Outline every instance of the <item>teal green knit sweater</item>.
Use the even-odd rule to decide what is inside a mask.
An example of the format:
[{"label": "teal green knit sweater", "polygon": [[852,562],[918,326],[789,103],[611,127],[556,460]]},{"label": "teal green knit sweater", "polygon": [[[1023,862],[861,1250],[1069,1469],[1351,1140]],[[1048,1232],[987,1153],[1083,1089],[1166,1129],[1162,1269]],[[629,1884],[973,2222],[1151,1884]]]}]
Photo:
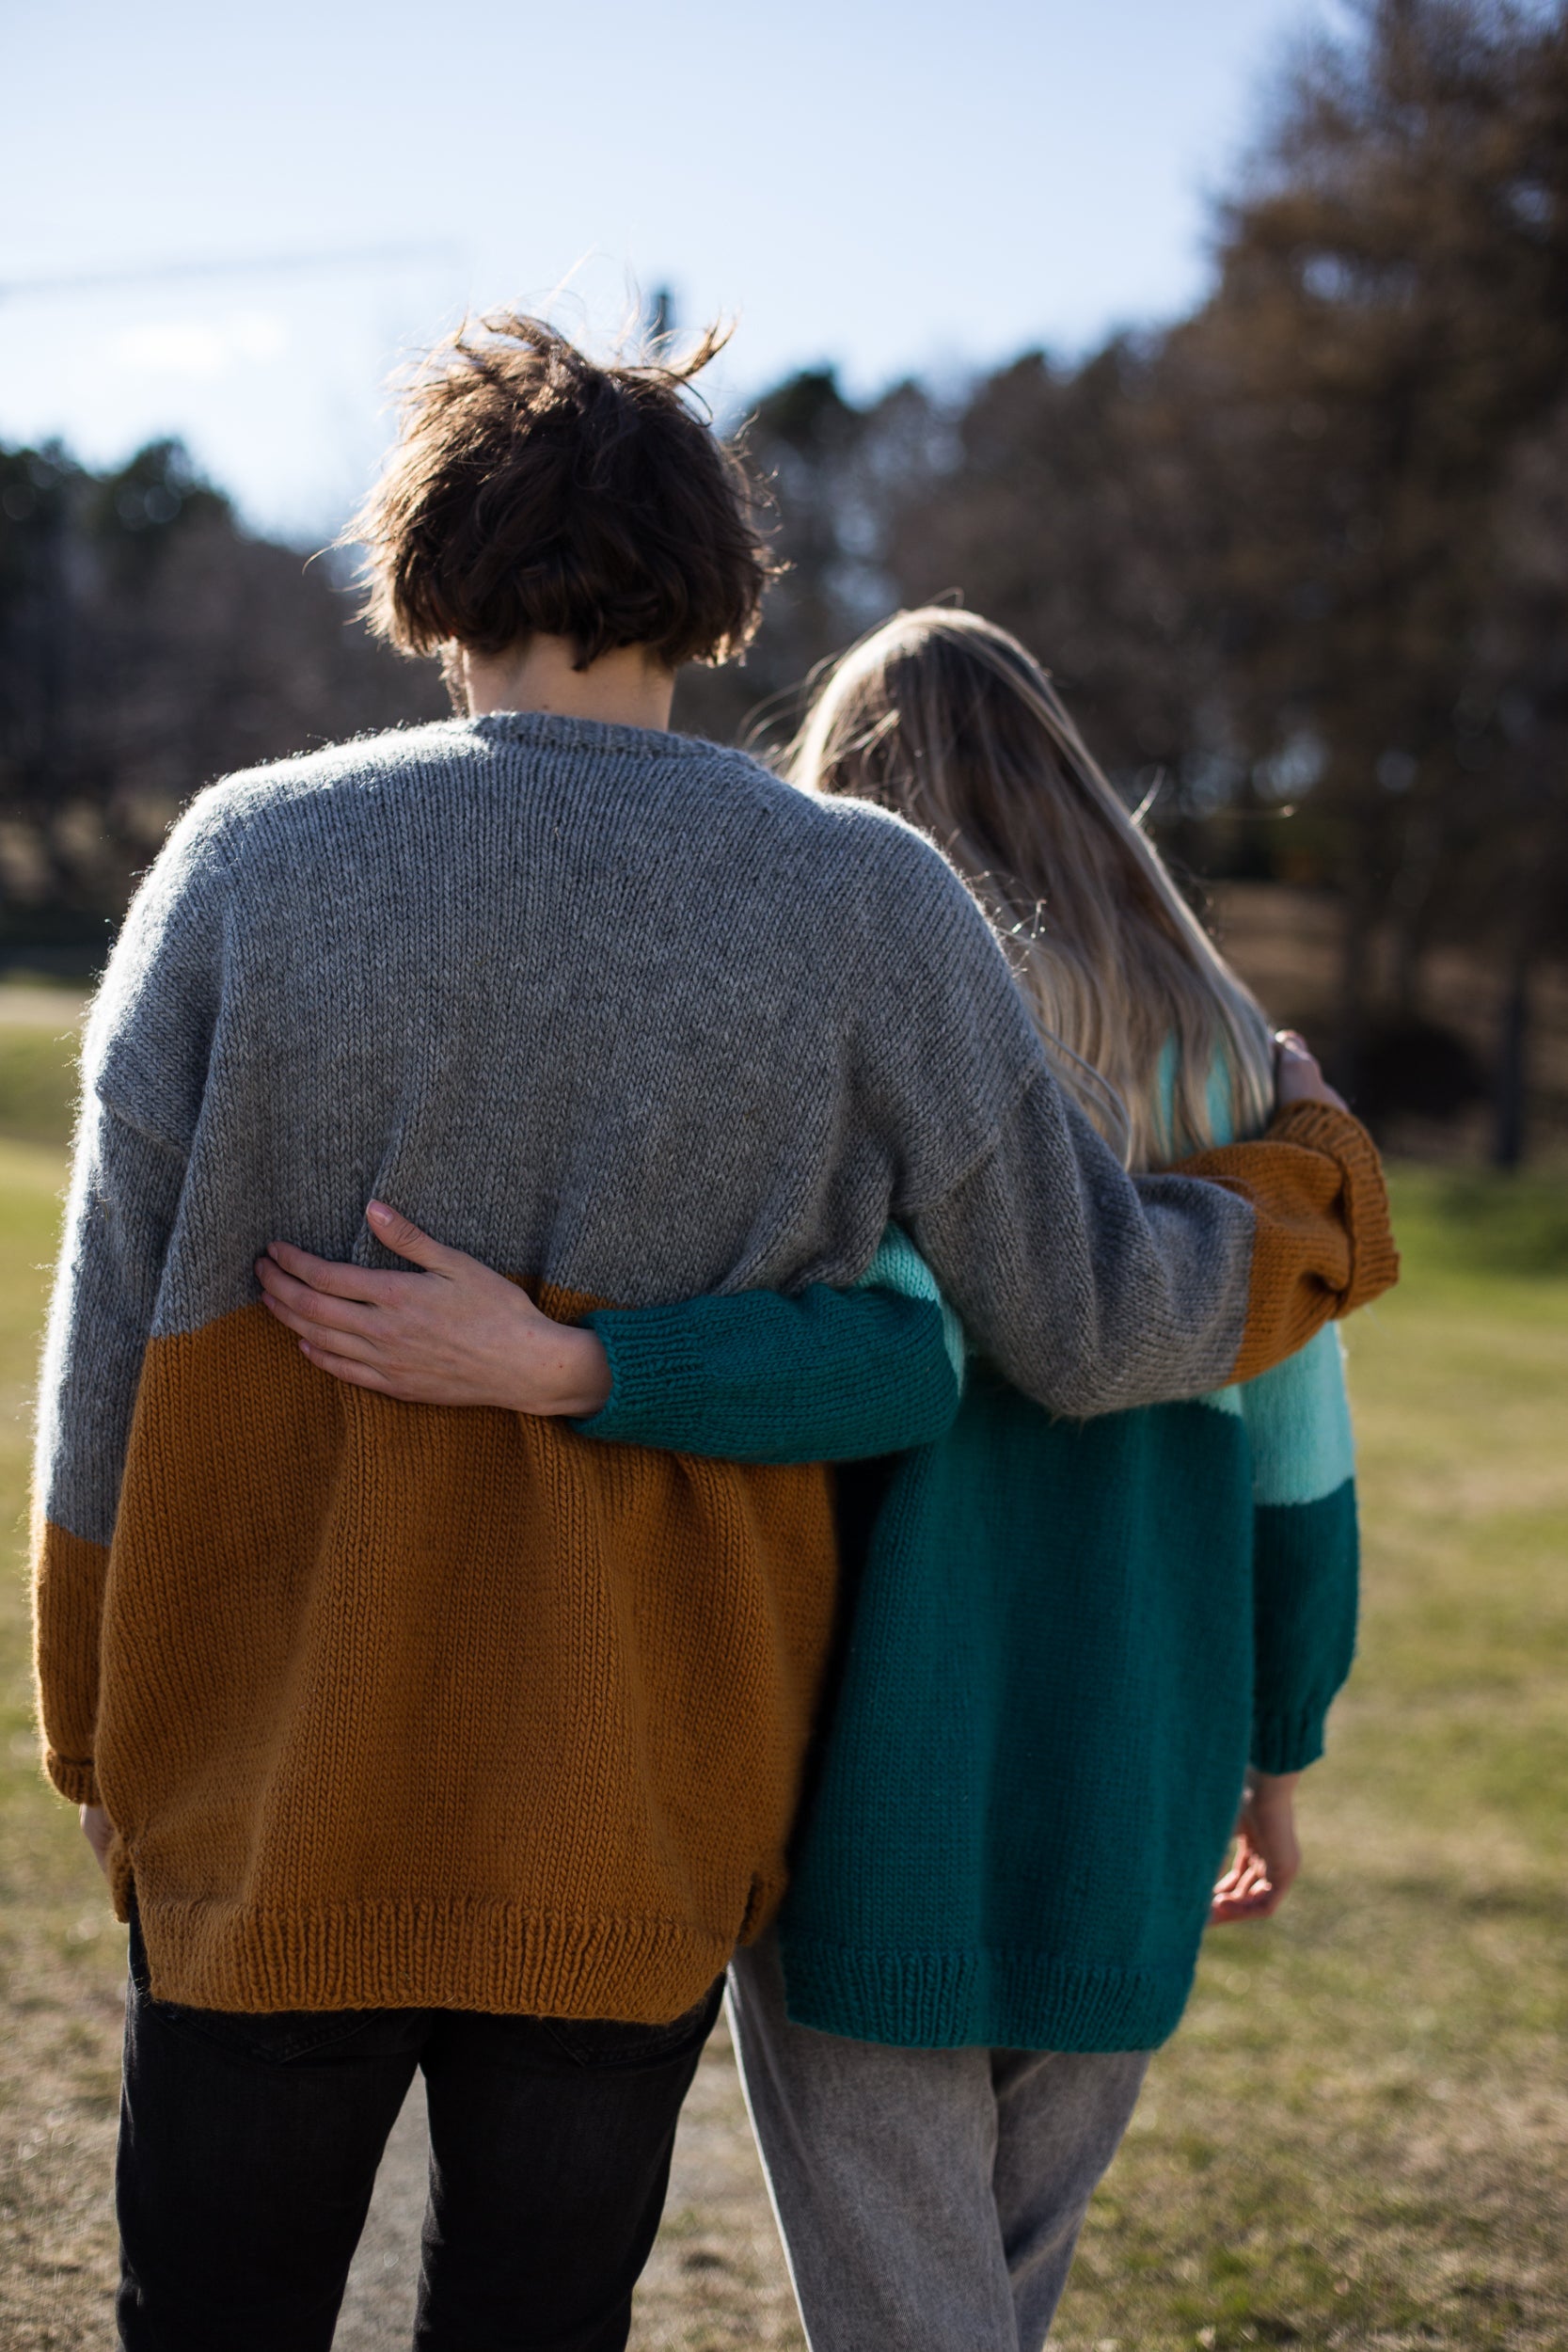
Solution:
[{"label": "teal green knit sweater", "polygon": [[592,1314],[614,1379],[608,1406],[581,1428],[597,1438],[754,1461],[832,1459],[863,1467],[840,1473],[848,1603],[838,1686],[805,1803],[780,1932],[791,2016],[839,2035],[905,2045],[1117,2050],[1153,2046],[1175,2029],[1189,1993],[1212,1885],[1234,1821],[1248,1759],[1272,1773],[1302,1769],[1322,1752],[1323,1717],[1352,1661],[1356,1608],[1357,1542],[1351,1438],[1338,1338],[1331,1327],[1289,1362],[1239,1389],[1079,1423],[1053,1420],[982,1363],[971,1363],[925,1263],[892,1232],[859,1291],[709,1297],[678,1307]]}]

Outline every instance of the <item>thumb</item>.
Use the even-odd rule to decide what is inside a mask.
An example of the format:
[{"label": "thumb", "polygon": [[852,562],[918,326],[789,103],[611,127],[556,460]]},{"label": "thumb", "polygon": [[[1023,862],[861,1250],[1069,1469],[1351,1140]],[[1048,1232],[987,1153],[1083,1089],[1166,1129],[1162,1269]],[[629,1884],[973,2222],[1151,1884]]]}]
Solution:
[{"label": "thumb", "polygon": [[386,1203],[374,1200],[368,1204],[366,1217],[375,1238],[396,1253],[427,1269],[443,1268],[455,1253],[433,1239],[408,1218]]}]

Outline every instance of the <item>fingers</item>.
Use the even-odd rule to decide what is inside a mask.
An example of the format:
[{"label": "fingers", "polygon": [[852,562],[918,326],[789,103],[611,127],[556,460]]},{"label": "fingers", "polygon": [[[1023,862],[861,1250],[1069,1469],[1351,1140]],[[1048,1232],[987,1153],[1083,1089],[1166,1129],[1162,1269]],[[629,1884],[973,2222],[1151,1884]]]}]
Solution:
[{"label": "fingers", "polygon": [[446,1271],[456,1262],[465,1256],[439,1244],[388,1204],[374,1200],[367,1206],[366,1218],[377,1239],[400,1255],[428,1270]]},{"label": "fingers", "polygon": [[1299,1032],[1292,1030],[1281,1030],[1275,1033],[1275,1058],[1278,1065],[1292,1064],[1312,1072],[1322,1072],[1319,1058],[1304,1036]]},{"label": "fingers", "polygon": [[1213,1924],[1231,1924],[1259,1920],[1273,1915],[1283,1899],[1283,1891],[1264,1880],[1241,1898],[1217,1899],[1212,1907],[1211,1917]]},{"label": "fingers", "polygon": [[1217,1888],[1212,1900],[1210,1918],[1211,1924],[1230,1924],[1264,1916],[1277,1905],[1279,1896],[1265,1878],[1256,1879],[1250,1878],[1233,1889]]},{"label": "fingers", "polygon": [[1210,1915],[1210,1925],[1230,1924],[1266,1916],[1276,1907],[1283,1890],[1275,1890],[1270,1876],[1267,1861],[1243,1824],[1230,1863],[1213,1889]]},{"label": "fingers", "polygon": [[[365,1212],[371,1232],[413,1263],[409,1271],[385,1272],[327,1261],[288,1244],[273,1244],[255,1267],[263,1303],[271,1316],[293,1335],[309,1361],[337,1379],[405,1402],[451,1406],[489,1405],[547,1412],[598,1409],[578,1401],[578,1389],[603,1402],[609,1381],[601,1346],[591,1335],[564,1332],[531,1302],[522,1289],[476,1259],[438,1244],[385,1202],[372,1201]],[[527,1357],[553,1401],[524,1406],[516,1391],[529,1386],[518,1365]],[[552,1392],[564,1383],[568,1401],[555,1402]],[[592,1368],[578,1360],[590,1350],[597,1360]]]},{"label": "fingers", "polygon": [[320,1258],[287,1242],[269,1242],[266,1255],[293,1278],[320,1293],[370,1305],[385,1304],[395,1293],[393,1287],[407,1279],[394,1271],[383,1271]]},{"label": "fingers", "polygon": [[1209,1918],[1210,1925],[1233,1924],[1270,1917],[1278,1910],[1299,1868],[1299,1860],[1281,1855],[1272,1860],[1243,1829],[1232,1861],[1213,1889]]},{"label": "fingers", "polygon": [[301,1342],[301,1351],[315,1368],[329,1374],[341,1382],[394,1396],[399,1394],[396,1385],[372,1364],[341,1354],[313,1343]]},{"label": "fingers", "polygon": [[382,1365],[384,1351],[373,1337],[362,1337],[350,1331],[329,1330],[320,1324],[297,1315],[268,1295],[262,1300],[271,1314],[297,1338],[305,1354],[317,1357],[330,1353],[368,1365]]},{"label": "fingers", "polygon": [[1214,1897],[1209,1915],[1209,1924],[1214,1926],[1248,1923],[1271,1916],[1284,1898],[1277,1890],[1265,1886],[1243,1898]]},{"label": "fingers", "polygon": [[[373,1332],[386,1307],[362,1303],[319,1289],[308,1280],[296,1279],[270,1255],[258,1259],[255,1269],[266,1301],[291,1327],[305,1336],[321,1327],[368,1337]],[[397,1277],[381,1277],[383,1282],[402,1279]]]},{"label": "fingers", "polygon": [[1298,1032],[1282,1030],[1275,1035],[1276,1103],[1283,1107],[1304,1102],[1323,1102],[1345,1109],[1342,1097],[1326,1082],[1318,1060]]},{"label": "fingers", "polygon": [[1287,1092],[1297,1091],[1322,1082],[1321,1067],[1303,1037],[1295,1031],[1279,1031],[1275,1036],[1275,1058],[1276,1089]]}]

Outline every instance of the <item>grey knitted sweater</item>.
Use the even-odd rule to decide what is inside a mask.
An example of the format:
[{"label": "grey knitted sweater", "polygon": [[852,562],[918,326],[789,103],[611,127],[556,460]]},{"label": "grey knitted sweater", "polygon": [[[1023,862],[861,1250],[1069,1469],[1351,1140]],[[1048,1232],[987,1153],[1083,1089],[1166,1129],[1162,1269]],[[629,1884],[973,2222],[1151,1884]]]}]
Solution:
[{"label": "grey knitted sweater", "polygon": [[595,1448],[557,1424],[398,1405],[314,1373],[258,1305],[252,1260],[270,1238],[373,1261],[361,1212],[372,1195],[534,1286],[558,1314],[744,1288],[852,1283],[894,1217],[908,1227],[976,1340],[1019,1388],[1069,1415],[1203,1392],[1285,1352],[1344,1301],[1356,1274],[1344,1222],[1356,1130],[1324,1112],[1284,1139],[1217,1157],[1243,1191],[1171,1177],[1131,1182],[1054,1084],[1001,952],[969,894],[922,837],[878,810],[800,795],[742,755],[678,737],[524,714],[450,723],[336,748],[215,786],[182,820],[134,904],[87,1028],[83,1120],[43,1375],[38,1464],[40,1672],[50,1769],[63,1791],[108,1804],[161,1996],[236,2009],[421,2003],[633,2017],[675,2014],[770,1912],[832,1609],[833,1548],[825,1475]]}]

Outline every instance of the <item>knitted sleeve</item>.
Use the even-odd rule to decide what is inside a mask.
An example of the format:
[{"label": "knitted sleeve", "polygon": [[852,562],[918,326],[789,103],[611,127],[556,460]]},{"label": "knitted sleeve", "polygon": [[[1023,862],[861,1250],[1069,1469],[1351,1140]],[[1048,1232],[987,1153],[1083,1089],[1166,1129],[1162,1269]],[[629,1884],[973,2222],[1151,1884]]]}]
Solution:
[{"label": "knitted sleeve", "polygon": [[88,1090],[79,1127],[64,1242],[52,1305],[40,1391],[34,1506],[34,1611],[36,1662],[46,1767],[59,1792],[77,1803],[98,1802],[93,1758],[101,1622],[107,1565],[120,1481],[160,1269],[178,1202],[184,1159],[127,1124]]},{"label": "knitted sleeve", "polygon": [[84,1045],[84,1092],[63,1236],[40,1378],[34,1478],[33,1549],[35,1653],[46,1767],[59,1792],[76,1802],[98,1801],[94,1761],[100,1635],[107,1565],[134,1409],[167,1246],[180,1208],[189,1140],[198,1111],[216,988],[221,914],[206,810],[198,805],[171,839],[129,914],[90,1018]]},{"label": "knitted sleeve", "polygon": [[1251,1759],[1259,1770],[1275,1773],[1301,1771],[1323,1753],[1325,1713],[1349,1673],[1356,1638],[1358,1541],[1352,1431],[1338,1333],[1323,1329],[1299,1354],[1234,1391],[1247,1429],[1253,1463],[1255,1515],[1254,1563],[1255,1692]]},{"label": "knitted sleeve", "polygon": [[1352,1117],[1326,1104],[1304,1104],[1280,1112],[1260,1140],[1212,1149],[1170,1173],[1130,1179],[1076,1107],[1048,1080],[1028,1089],[991,1152],[942,1198],[904,1213],[903,1220],[972,1339],[1014,1385],[1053,1412],[1075,1419],[1206,1393],[1283,1360],[1328,1323],[1389,1287],[1398,1268],[1376,1148]]},{"label": "knitted sleeve", "polygon": [[944,1434],[958,1407],[963,1373],[963,1335],[922,1260],[896,1229],[890,1229],[859,1286],[843,1292],[816,1284],[796,1297],[758,1290],[654,1309],[596,1311],[584,1318],[605,1346],[613,1381],[610,1400],[597,1415],[574,1424],[591,1438],[764,1464],[866,1459],[928,1443]]},{"label": "knitted sleeve", "polygon": [[1212,1149],[1174,1172],[1132,1178],[1055,1080],[997,943],[958,882],[922,844],[891,834],[863,895],[865,932],[854,976],[852,1020],[859,1106],[886,1140],[890,1213],[910,1234],[976,1347],[1018,1388],[1052,1411],[1072,1419],[1207,1393],[1283,1360],[1334,1317],[1389,1287],[1398,1267],[1375,1147],[1348,1113],[1319,1103],[1287,1108],[1261,1139]]}]

